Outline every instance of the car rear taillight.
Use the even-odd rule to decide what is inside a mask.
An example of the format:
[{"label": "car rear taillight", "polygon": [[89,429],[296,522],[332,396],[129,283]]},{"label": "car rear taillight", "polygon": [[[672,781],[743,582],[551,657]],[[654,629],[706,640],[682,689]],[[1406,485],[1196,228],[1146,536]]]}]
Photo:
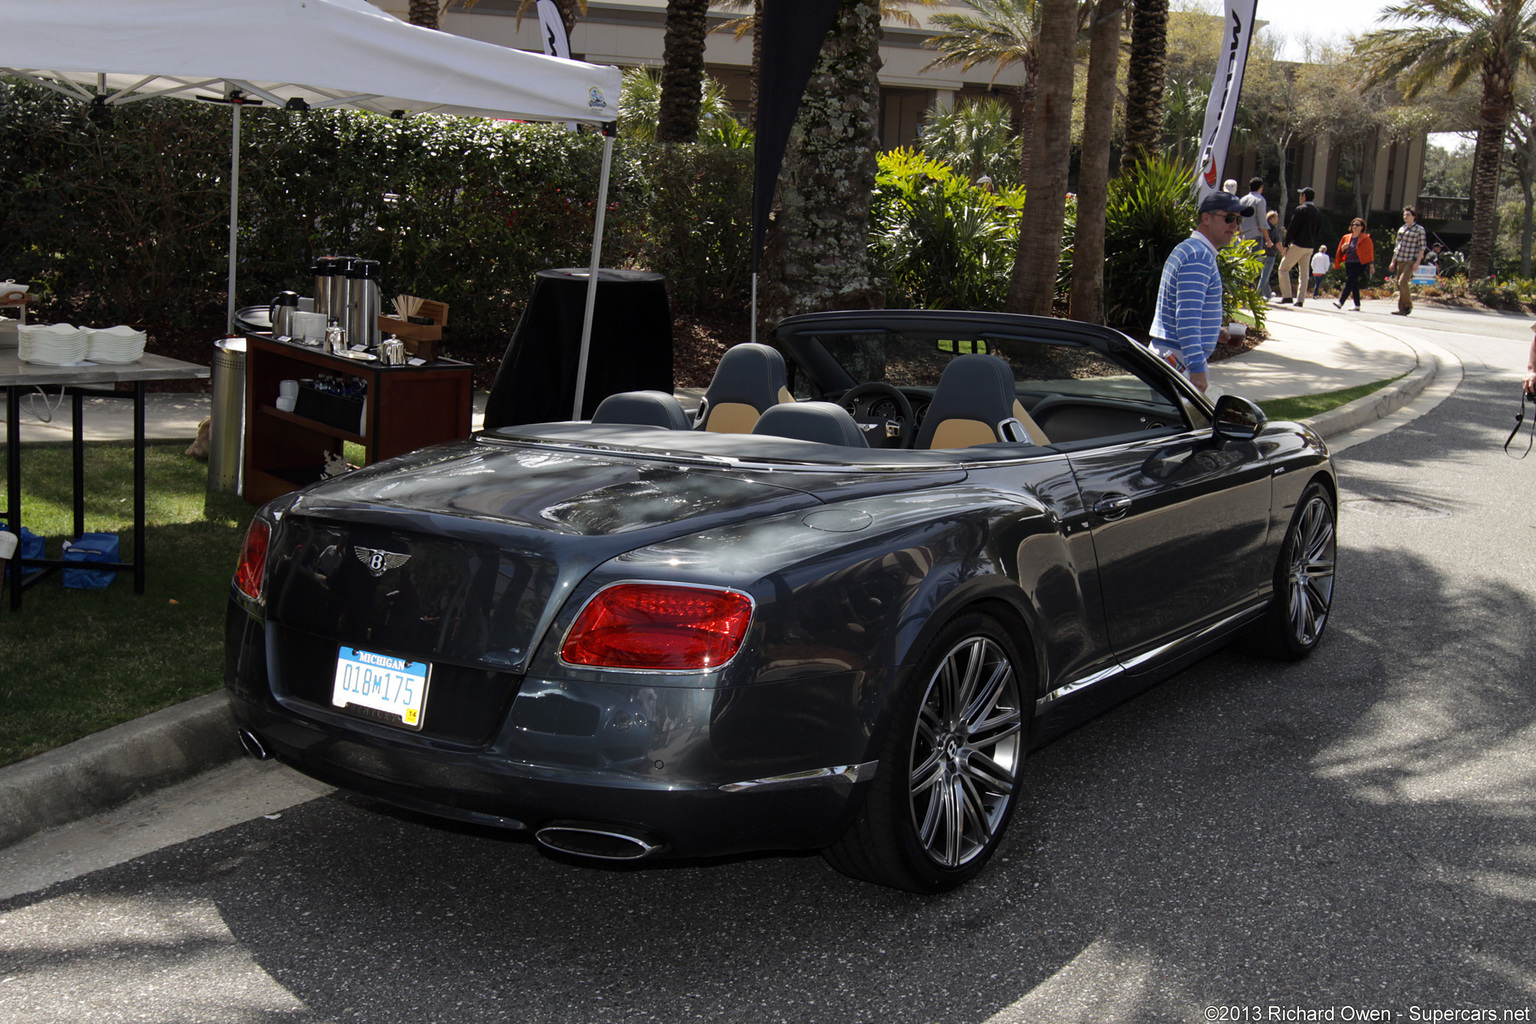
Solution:
[{"label": "car rear taillight", "polygon": [[722,589],[660,584],[617,584],[596,594],[577,618],[561,650],[561,658],[568,664],[622,669],[696,671],[715,668],[728,662],[739,649],[752,615],[752,601],[746,594]]},{"label": "car rear taillight", "polygon": [[254,600],[261,599],[270,534],[270,526],[259,518],[253,519],[248,529],[235,575],[235,585],[243,593]]}]

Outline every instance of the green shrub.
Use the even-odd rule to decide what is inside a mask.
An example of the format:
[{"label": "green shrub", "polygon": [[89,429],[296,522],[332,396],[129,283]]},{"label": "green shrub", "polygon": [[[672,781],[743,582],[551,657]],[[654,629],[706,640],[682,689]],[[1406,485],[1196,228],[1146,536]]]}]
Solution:
[{"label": "green shrub", "polygon": [[890,283],[890,304],[937,309],[1001,310],[1006,299],[1015,255],[1019,214],[1023,201],[1023,189],[1006,189],[997,194],[976,186],[945,164],[905,148],[880,154],[871,218],[871,249],[873,261]]},{"label": "green shrub", "polygon": [[[540,269],[589,264],[602,146],[600,136],[559,126],[434,116],[395,118],[345,110],[300,112],[255,108],[243,111],[237,306],[264,304],[278,290],[312,291],[311,263],[317,255],[342,253],[380,260],[386,299],[403,292],[443,300],[452,307],[448,352],[462,359],[498,360]],[[224,107],[173,100],[150,100],[119,107],[91,108],[29,84],[0,83],[0,114],[10,143],[0,155],[0,255],[8,275],[33,284],[43,301],[37,315],[91,324],[133,323],[147,328],[153,341],[171,334],[218,338],[224,331],[228,251],[230,111]],[[655,269],[667,274],[673,304],[684,309],[739,300],[746,290],[751,186],[750,151],[711,145],[664,147],[623,139],[615,150],[603,249],[605,266]],[[749,135],[733,121],[718,134],[738,144]]]},{"label": "green shrub", "polygon": [[1162,267],[1170,251],[1189,234],[1196,219],[1191,187],[1194,174],[1193,166],[1175,158],[1157,157],[1123,172],[1109,184],[1106,217],[1104,292],[1108,322],[1143,329],[1150,323],[1155,310]]},{"label": "green shrub", "polygon": [[1518,282],[1506,282],[1491,278],[1472,280],[1468,286],[1469,293],[1479,301],[1490,307],[1509,310],[1524,310],[1524,305],[1521,298],[1521,291]]}]

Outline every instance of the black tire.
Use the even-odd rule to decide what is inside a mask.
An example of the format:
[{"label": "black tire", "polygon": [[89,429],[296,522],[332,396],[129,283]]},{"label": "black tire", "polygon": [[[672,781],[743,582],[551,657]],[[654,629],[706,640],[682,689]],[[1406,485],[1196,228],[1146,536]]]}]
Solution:
[{"label": "black tire", "polygon": [[1001,841],[1015,806],[1035,694],[1035,667],[995,617],[972,611],[954,618],[934,639],[895,695],[896,709],[869,795],[850,830],[824,854],[833,867],[855,878],[916,892],[935,893],[953,889],[977,875]]},{"label": "black tire", "polygon": [[1273,599],[1264,617],[1256,626],[1253,637],[1258,653],[1281,660],[1299,660],[1310,654],[1320,641],[1330,614],[1337,558],[1336,509],[1332,495],[1321,483],[1313,482],[1302,494],[1278,557],[1273,580]]}]

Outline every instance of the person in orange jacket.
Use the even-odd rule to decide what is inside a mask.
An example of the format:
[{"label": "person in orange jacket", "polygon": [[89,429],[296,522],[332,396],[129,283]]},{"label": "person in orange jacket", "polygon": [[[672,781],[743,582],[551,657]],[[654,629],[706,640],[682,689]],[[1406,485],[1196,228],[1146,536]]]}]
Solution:
[{"label": "person in orange jacket", "polygon": [[1346,297],[1353,293],[1355,310],[1360,311],[1360,281],[1367,275],[1374,260],[1374,251],[1371,236],[1365,232],[1365,221],[1357,217],[1351,222],[1350,232],[1342,237],[1335,251],[1335,267],[1344,267],[1346,278],[1340,297],[1335,305],[1342,310]]}]

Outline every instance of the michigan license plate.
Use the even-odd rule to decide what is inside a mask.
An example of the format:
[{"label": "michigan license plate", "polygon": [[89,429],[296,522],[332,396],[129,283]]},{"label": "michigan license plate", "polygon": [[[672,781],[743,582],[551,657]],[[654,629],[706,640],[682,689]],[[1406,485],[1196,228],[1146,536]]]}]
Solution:
[{"label": "michigan license plate", "polygon": [[350,710],[368,718],[413,729],[421,729],[430,672],[429,664],[355,648],[342,647],[338,652],[332,699],[333,706]]}]

